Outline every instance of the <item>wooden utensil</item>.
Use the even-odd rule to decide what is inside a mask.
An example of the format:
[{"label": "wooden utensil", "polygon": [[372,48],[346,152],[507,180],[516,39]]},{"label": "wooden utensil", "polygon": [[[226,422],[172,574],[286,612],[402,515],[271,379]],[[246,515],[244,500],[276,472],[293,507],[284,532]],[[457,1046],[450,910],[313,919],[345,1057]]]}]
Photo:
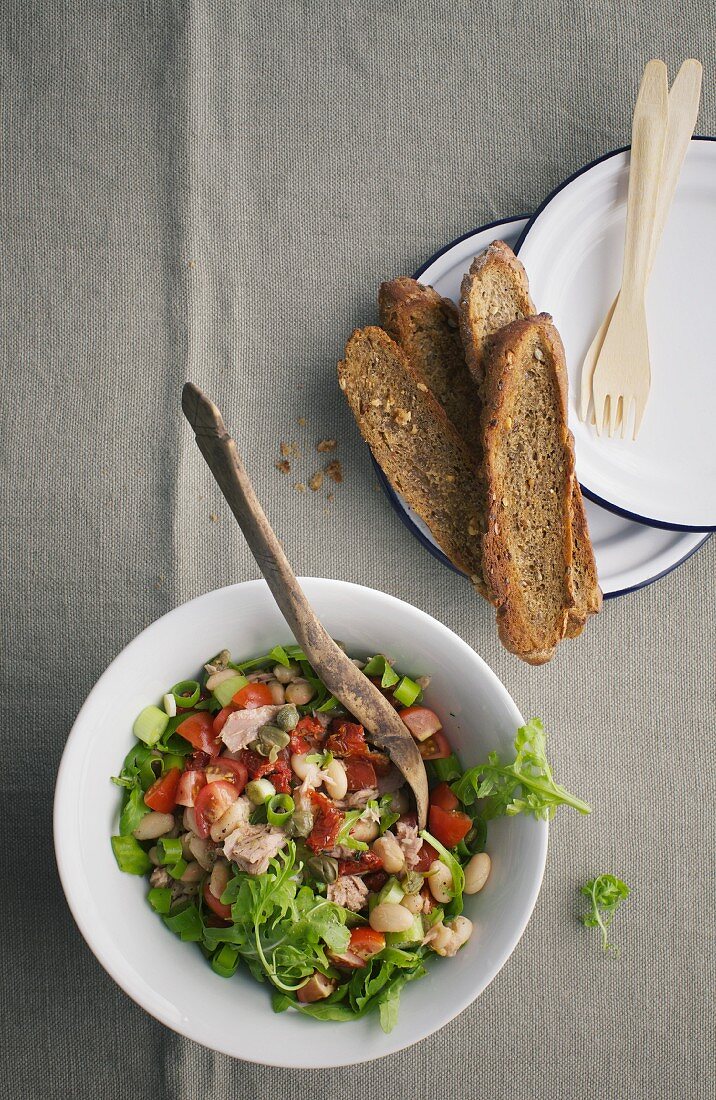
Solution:
[{"label": "wooden utensil", "polygon": [[645,298],[668,116],[668,83],[665,63],[655,60],[647,63],[640,87],[633,120],[622,283],[612,318],[594,370],[592,385],[597,433],[601,435],[605,421],[611,438],[621,413],[623,438],[631,404],[635,404],[633,439],[637,436],[650,388],[650,370]]},{"label": "wooden utensil", "polygon": [[292,633],[311,664],[334,697],[363,724],[375,744],[384,749],[410,785],[415,795],[419,826],[425,828],[428,800],[427,778],[423,761],[415,741],[394,709],[378,689],[352,662],[327,633],[310,606],[260,505],[232,438],[228,434],[219,410],[195,385],[186,382],[182,396],[182,410],[194,431],[199,448],[242,530],[253,555]]},{"label": "wooden utensil", "polygon": [[[702,77],[702,66],[696,59],[687,59],[682,65],[674,81],[668,96],[668,118],[659,191],[652,235],[649,263],[649,275],[652,269],[662,235],[669,215],[685,155],[695,128],[699,107]],[[579,416],[582,421],[586,421],[592,396],[592,382],[594,370],[618,299],[617,295],[594,338],[583,362],[580,383],[580,397]]]}]

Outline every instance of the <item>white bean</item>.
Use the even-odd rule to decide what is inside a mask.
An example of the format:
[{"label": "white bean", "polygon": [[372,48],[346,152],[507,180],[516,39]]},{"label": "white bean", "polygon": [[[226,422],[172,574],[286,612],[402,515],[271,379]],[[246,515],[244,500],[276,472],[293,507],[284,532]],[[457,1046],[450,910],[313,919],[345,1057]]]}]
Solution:
[{"label": "white bean", "polygon": [[216,850],[204,839],[192,834],[189,839],[188,844],[192,857],[196,860],[206,872],[211,869],[216,859]]},{"label": "white bean", "polygon": [[223,892],[228,882],[230,873],[228,861],[221,859],[216,862],[213,869],[209,883],[209,887],[210,891],[215,898],[220,899]]},{"label": "white bean", "polygon": [[383,869],[389,874],[397,874],[405,868],[405,856],[395,836],[387,831],[383,836],[375,840],[372,846],[372,851],[382,859]]},{"label": "white bean", "polygon": [[291,767],[296,776],[303,781],[308,776],[313,765],[309,764],[307,760],[307,754],[302,754],[294,753],[291,757]]},{"label": "white bean", "polygon": [[246,821],[246,804],[241,800],[235,800],[224,813],[210,828],[210,835],[213,841],[217,843],[221,842],[242,823]]},{"label": "white bean", "polygon": [[172,814],[166,814],[155,812],[149,812],[139,823],[133,832],[134,837],[138,840],[152,840],[166,835],[174,827],[174,818]]},{"label": "white bean", "polygon": [[180,880],[183,883],[196,883],[201,879],[204,873],[203,869],[197,861],[193,861],[188,864]]},{"label": "white bean", "polygon": [[288,684],[285,691],[285,698],[286,702],[299,706],[308,704],[315,694],[314,688],[306,680],[298,679]]},{"label": "white bean", "polygon": [[439,860],[434,860],[430,866],[427,879],[430,891],[435,899],[440,904],[445,904],[450,901],[453,895],[452,885],[453,886],[452,874],[449,868]]},{"label": "white bean", "polygon": [[377,838],[379,831],[379,826],[377,822],[366,819],[358,819],[350,831],[350,835],[355,839],[359,841],[369,843]]},{"label": "white bean", "polygon": [[157,846],[152,846],[148,852],[148,856],[152,864],[156,867],[162,866],[161,859],[158,848]]},{"label": "white bean", "polygon": [[237,675],[237,673],[232,669],[227,668],[216,672],[209,676],[206,682],[206,687],[209,691],[213,691],[216,686],[225,681]]},{"label": "white bean", "polygon": [[324,770],[326,774],[324,781],[325,788],[330,797],[336,800],[342,799],[346,796],[348,783],[345,767],[341,761],[334,758]]},{"label": "white bean", "polygon": [[382,932],[401,932],[406,931],[413,925],[413,916],[406,907],[398,903],[384,902],[374,907],[369,918],[369,924],[374,930]]},{"label": "white bean", "polygon": [[299,667],[292,662],[288,669],[285,665],[277,664],[273,669],[273,676],[278,682],[285,685],[295,680],[299,677]]},{"label": "white bean", "polygon": [[193,807],[186,807],[184,811],[182,820],[184,829],[198,835],[195,815]]},{"label": "white bean", "polygon": [[284,686],[277,680],[270,680],[267,685],[271,693],[273,704],[281,706],[285,701],[285,693]]},{"label": "white bean", "polygon": [[465,868],[465,876],[464,893],[470,895],[479,892],[484,886],[490,873],[491,867],[491,859],[488,853],[482,852],[473,856]]},{"label": "white bean", "polygon": [[182,847],[182,855],[185,860],[190,861],[194,859],[194,857],[190,846],[190,842],[193,836],[192,832],[187,832],[180,836]]},{"label": "white bean", "polygon": [[406,894],[400,904],[410,911],[414,916],[422,912],[424,907],[424,900],[421,894],[417,893],[418,894]]}]

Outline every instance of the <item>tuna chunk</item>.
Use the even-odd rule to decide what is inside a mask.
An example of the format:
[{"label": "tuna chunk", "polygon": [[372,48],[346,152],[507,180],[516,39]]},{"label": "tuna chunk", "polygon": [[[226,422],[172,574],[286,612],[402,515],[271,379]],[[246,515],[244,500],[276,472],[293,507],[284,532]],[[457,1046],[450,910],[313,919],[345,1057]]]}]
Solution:
[{"label": "tuna chunk", "polygon": [[378,776],[378,789],[380,794],[391,794],[400,789],[406,783],[405,778],[399,770],[392,764],[387,774]]},{"label": "tuna chunk", "polygon": [[361,790],[349,792],[346,797],[340,803],[341,808],[350,810],[355,809],[362,809],[369,801],[378,799],[378,788],[365,788]]},{"label": "tuna chunk", "polygon": [[369,889],[360,877],[353,875],[338,876],[335,883],[328,885],[327,890],[327,897],[329,901],[358,913],[365,905]]},{"label": "tuna chunk", "polygon": [[417,826],[398,821],[396,825],[396,833],[398,842],[404,854],[408,868],[414,868],[418,860],[420,850],[423,842],[418,833]]},{"label": "tuna chunk", "polygon": [[268,868],[269,862],[287,844],[287,839],[282,830],[263,824],[252,825],[246,822],[239,825],[224,841],[224,852],[227,858],[234,861],[240,869],[255,875],[264,873]]},{"label": "tuna chunk", "polygon": [[236,711],[230,714],[221,732],[221,739],[231,752],[236,752],[246,747],[256,738],[259,728],[263,725],[272,721],[280,707],[272,705],[268,705],[254,709]]}]

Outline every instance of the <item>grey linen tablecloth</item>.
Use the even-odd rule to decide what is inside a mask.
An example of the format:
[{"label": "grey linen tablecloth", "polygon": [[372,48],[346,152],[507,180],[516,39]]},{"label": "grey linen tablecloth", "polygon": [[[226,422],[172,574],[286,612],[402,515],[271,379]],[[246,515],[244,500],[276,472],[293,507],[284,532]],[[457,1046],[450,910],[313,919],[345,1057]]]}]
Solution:
[{"label": "grey linen tablecloth", "polygon": [[[377,283],[412,269],[443,244],[480,223],[533,210],[549,190],[582,164],[627,141],[636,80],[648,57],[703,59],[706,75],[699,132],[716,133],[714,22],[709,4],[580,2],[202,3],[7,2],[3,3],[2,310],[3,349],[2,512],[3,754],[2,1095],[7,1097],[336,1098],[706,1097],[714,1089],[714,573],[716,541],[660,583],[615,602],[546,668],[528,668],[499,648],[490,609],[413,541],[377,488],[370,460],[337,389],[334,366],[351,327],[374,320]],[[136,633],[169,608],[212,588],[258,575],[178,412],[181,385],[189,376],[222,403],[265,506],[298,573],[357,580],[413,602],[466,638],[503,679],[524,713],[544,716],[558,778],[595,805],[591,820],[561,813],[552,829],[544,887],[524,939],[479,1001],[431,1039],[388,1060],[343,1070],[297,1073],[235,1062],[174,1035],[135,1006],[106,975],[78,934],[61,893],[52,851],[51,808],[56,767],[74,716],[100,672]],[[614,928],[622,958],[604,959],[594,933],[580,929],[578,886],[600,869],[618,872],[634,889]],[[294,491],[318,466],[312,447],[322,436],[336,436],[346,480],[315,493]],[[274,467],[280,441],[296,441],[304,454],[287,477]]]}]

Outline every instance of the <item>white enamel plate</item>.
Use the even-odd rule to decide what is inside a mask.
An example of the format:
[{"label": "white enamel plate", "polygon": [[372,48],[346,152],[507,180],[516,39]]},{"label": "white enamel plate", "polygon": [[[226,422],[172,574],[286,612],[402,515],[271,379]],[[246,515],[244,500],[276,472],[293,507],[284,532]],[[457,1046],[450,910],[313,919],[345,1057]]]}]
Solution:
[{"label": "white enamel plate", "polygon": [[616,152],[579,172],[549,197],[531,221],[518,248],[537,309],[551,313],[564,342],[570,378],[570,426],[575,435],[578,478],[587,496],[620,514],[656,526],[684,530],[716,530],[716,358],[713,351],[712,323],[716,285],[716,141],[699,138],[691,141],[648,289],[647,308],[652,381],[641,430],[636,441],[597,435],[594,426],[578,420],[579,380],[583,359],[620,285],[629,163],[629,151]]},{"label": "white enamel plate", "polygon": [[[587,500],[586,505],[589,526],[595,552],[600,584],[606,597],[614,597],[644,586],[670,572],[695,552],[709,535],[661,530],[625,519]],[[527,224],[527,218],[518,218],[492,224],[479,229],[452,243],[438,253],[416,272],[416,278],[435,287],[440,294],[457,302],[462,277],[469,267],[473,257],[495,239],[502,239],[513,247]],[[403,522],[429,551],[445,565],[454,568],[438,546],[426,526],[393,489],[376,463],[376,470],[386,492]]]}]

